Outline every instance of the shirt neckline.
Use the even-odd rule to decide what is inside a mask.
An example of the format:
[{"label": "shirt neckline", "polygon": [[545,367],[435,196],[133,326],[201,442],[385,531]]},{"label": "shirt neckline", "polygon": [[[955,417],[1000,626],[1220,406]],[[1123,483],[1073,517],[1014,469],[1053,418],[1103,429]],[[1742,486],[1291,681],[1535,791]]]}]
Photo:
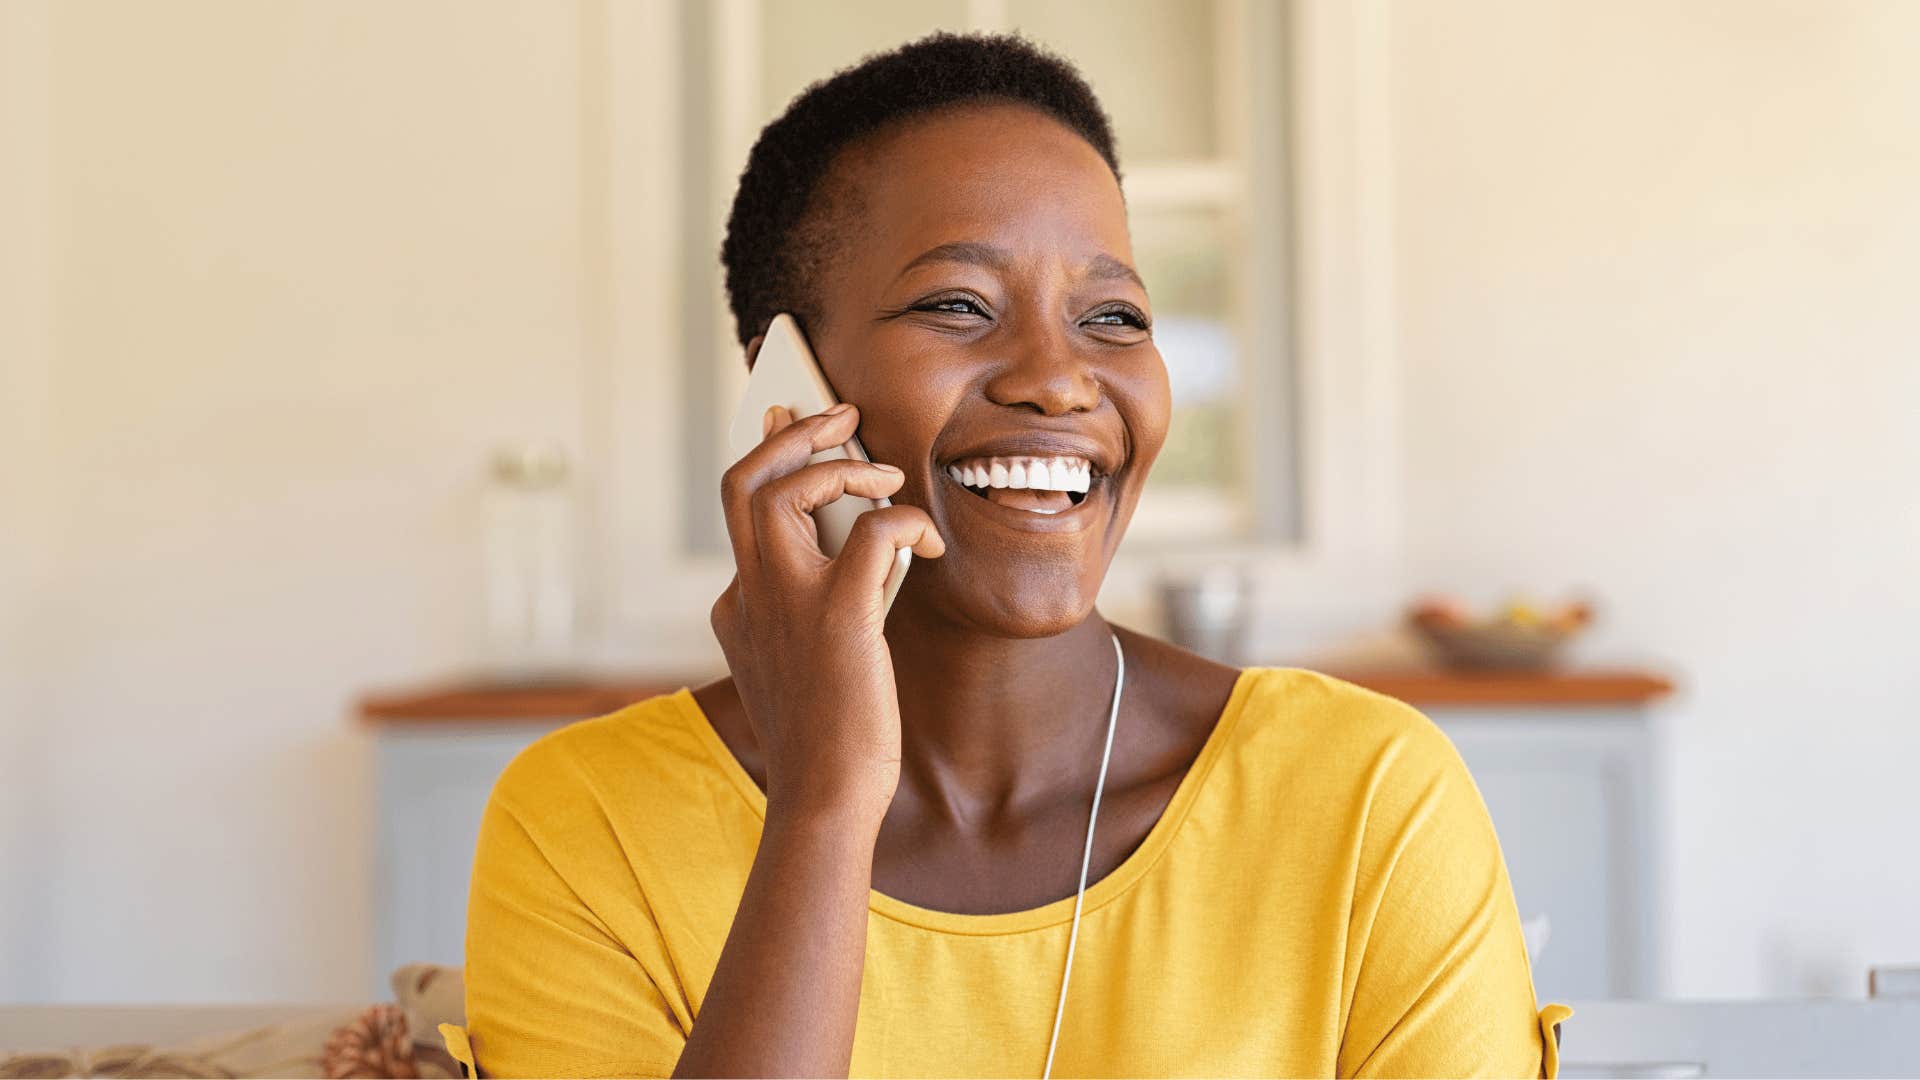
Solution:
[{"label": "shirt neckline", "polygon": [[[1259,669],[1242,669],[1219,719],[1162,813],[1141,843],[1116,869],[1088,886],[1082,906],[1082,917],[1122,895],[1157,862],[1184,821],[1212,769],[1232,737]],[[991,936],[1030,932],[1070,921],[1075,898],[1070,895],[1037,907],[1004,913],[976,914],[948,912],[922,907],[869,888],[869,908],[873,913],[900,923],[942,933],[971,936]],[[764,822],[767,798],[725,744],[687,687],[669,697],[725,776],[757,816]]]}]

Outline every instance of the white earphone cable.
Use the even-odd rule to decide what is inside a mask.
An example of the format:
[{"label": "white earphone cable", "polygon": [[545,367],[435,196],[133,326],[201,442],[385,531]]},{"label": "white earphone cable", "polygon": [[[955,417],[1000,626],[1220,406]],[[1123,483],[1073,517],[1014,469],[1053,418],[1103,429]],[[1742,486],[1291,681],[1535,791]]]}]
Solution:
[{"label": "white earphone cable", "polygon": [[1054,1024],[1043,1073],[1043,1080],[1049,1080],[1059,1038],[1089,870],[1096,822],[1107,773],[1124,683],[1125,669],[1124,654],[1116,634],[1112,638],[1117,667],[1106,738],[1090,814],[1078,887],[1076,893],[1068,946]]}]

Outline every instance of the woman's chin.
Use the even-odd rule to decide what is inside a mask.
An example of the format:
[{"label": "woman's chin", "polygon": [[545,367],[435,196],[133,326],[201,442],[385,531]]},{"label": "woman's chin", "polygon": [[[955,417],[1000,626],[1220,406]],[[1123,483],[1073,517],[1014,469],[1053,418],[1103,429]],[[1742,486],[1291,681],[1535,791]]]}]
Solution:
[{"label": "woman's chin", "polygon": [[993,636],[1015,638],[1041,638],[1061,634],[1081,624],[1094,610],[1100,583],[1098,577],[1086,581],[1078,566],[1051,571],[1038,567],[1016,568],[1004,565],[986,568],[962,568],[958,564],[942,565],[955,553],[951,552],[927,567],[939,570],[917,583],[911,573],[895,607],[895,616],[903,614],[902,608],[937,616],[941,621],[963,625]]}]

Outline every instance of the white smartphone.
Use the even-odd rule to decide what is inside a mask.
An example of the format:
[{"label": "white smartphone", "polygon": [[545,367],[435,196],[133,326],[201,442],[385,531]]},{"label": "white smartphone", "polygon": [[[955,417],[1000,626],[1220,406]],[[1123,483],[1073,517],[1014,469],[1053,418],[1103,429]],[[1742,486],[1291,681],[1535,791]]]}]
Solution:
[{"label": "white smartphone", "polygon": [[[796,420],[818,413],[839,402],[792,315],[780,314],[772,320],[750,372],[746,389],[730,428],[729,442],[737,460],[762,442],[762,425],[766,410],[775,405],[785,406]],[[829,557],[838,557],[860,513],[891,505],[889,500],[848,495],[813,511],[821,550]],[[911,549],[899,549],[883,588],[883,609],[889,609],[911,564]],[[845,459],[870,460],[856,436],[843,444],[814,453],[809,462]]]}]

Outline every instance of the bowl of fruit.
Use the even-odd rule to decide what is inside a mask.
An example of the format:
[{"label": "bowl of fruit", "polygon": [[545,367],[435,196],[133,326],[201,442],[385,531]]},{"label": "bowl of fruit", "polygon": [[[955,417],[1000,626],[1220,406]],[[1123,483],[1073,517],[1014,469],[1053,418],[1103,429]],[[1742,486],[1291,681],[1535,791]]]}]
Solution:
[{"label": "bowl of fruit", "polygon": [[1408,622],[1445,666],[1480,671],[1505,670],[1534,670],[1552,666],[1566,644],[1593,620],[1592,606],[1580,599],[1549,607],[1516,598],[1492,613],[1481,612],[1452,597],[1433,597],[1417,603],[1409,610]]}]

